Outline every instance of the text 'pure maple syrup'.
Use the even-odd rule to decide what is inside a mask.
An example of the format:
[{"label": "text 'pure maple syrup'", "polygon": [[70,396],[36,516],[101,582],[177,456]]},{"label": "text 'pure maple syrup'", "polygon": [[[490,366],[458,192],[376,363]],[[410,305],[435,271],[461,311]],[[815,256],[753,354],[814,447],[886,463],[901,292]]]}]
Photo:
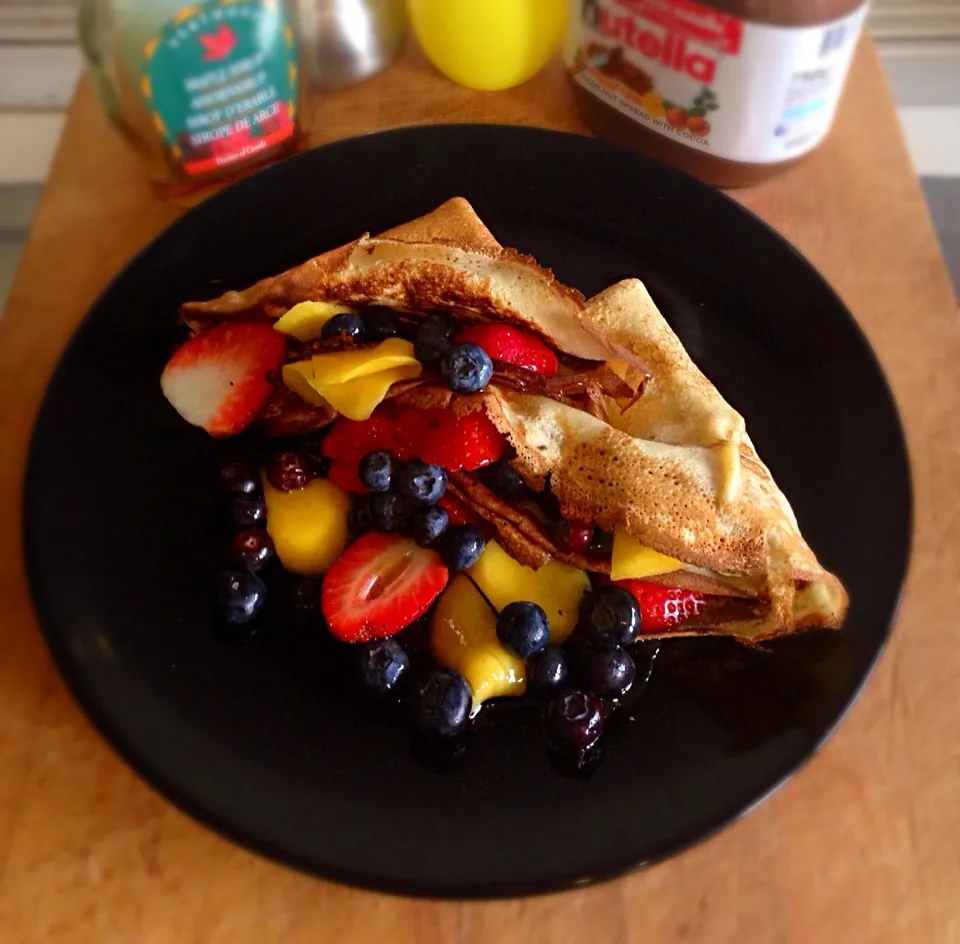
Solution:
[{"label": "text 'pure maple syrup'", "polygon": [[178,202],[194,202],[215,187],[296,149],[299,141],[300,77],[297,38],[284,0],[211,0],[189,4],[181,0],[81,0],[79,9],[81,45],[100,101],[111,121],[145,161],[148,174],[164,195]]}]

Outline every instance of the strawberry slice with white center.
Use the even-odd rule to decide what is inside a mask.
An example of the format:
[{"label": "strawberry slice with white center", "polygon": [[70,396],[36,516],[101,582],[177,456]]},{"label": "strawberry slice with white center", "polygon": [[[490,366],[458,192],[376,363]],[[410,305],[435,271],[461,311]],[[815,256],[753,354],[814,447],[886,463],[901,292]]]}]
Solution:
[{"label": "strawberry slice with white center", "polygon": [[269,374],[280,369],[284,360],[287,340],[268,323],[228,322],[216,326],[188,340],[170,358],[161,376],[161,389],[170,403],[187,422],[203,428],[214,437],[223,437],[239,433],[252,422],[273,389],[274,383]]},{"label": "strawberry slice with white center", "polygon": [[666,586],[651,582],[639,580],[616,580],[616,585],[628,590],[637,600],[641,614],[641,632],[645,634],[668,631],[679,628],[695,620],[707,605],[710,599],[707,595],[687,589]]},{"label": "strawberry slice with white center", "polygon": [[323,582],[321,598],[322,610],[332,636],[342,641],[352,643],[394,635],[425,613],[447,584],[448,570],[435,551],[419,547],[413,540],[392,535],[369,533],[348,546],[327,573]]}]

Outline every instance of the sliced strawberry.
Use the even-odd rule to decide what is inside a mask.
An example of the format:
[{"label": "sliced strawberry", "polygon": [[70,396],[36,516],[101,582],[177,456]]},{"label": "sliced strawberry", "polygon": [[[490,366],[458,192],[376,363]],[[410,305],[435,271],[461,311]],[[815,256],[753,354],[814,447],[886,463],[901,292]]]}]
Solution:
[{"label": "sliced strawberry", "polygon": [[507,447],[506,439],[496,428],[485,413],[477,410],[459,418],[450,410],[446,410],[438,426],[426,434],[420,457],[426,462],[438,464],[450,471],[477,469],[499,459],[505,454]]},{"label": "sliced strawberry", "polygon": [[369,533],[348,546],[327,573],[323,581],[321,598],[322,610],[332,635],[344,642],[359,642],[391,636],[410,624],[424,613],[447,585],[448,571],[435,551],[419,547],[413,540],[392,535]]},{"label": "sliced strawberry", "polygon": [[695,618],[707,604],[709,598],[704,594],[681,588],[664,586],[656,583],[638,580],[622,580],[615,583],[627,590],[637,599],[641,613],[641,630],[643,634],[667,631],[677,628]]},{"label": "sliced strawberry", "polygon": [[454,344],[467,343],[476,344],[485,350],[494,361],[500,361],[538,373],[546,377],[555,377],[559,369],[558,359],[555,353],[540,340],[527,332],[508,325],[496,323],[485,323],[471,326],[454,338]]},{"label": "sliced strawberry", "polygon": [[369,493],[367,489],[360,480],[356,463],[344,462],[333,460],[330,465],[327,475],[328,479],[344,491],[353,494],[365,495]]},{"label": "sliced strawberry", "polygon": [[216,326],[190,339],[172,355],[161,376],[161,389],[168,400],[185,420],[217,437],[229,436],[240,432],[251,423],[273,389],[274,384],[268,375],[282,367],[286,348],[285,337],[266,323],[228,322]]},{"label": "sliced strawberry", "polygon": [[353,421],[341,416],[335,420],[323,441],[322,453],[329,458],[340,461],[355,464],[369,452],[381,449],[391,449],[393,445],[393,433],[394,423],[386,414],[379,412],[362,421]]},{"label": "sliced strawberry", "polygon": [[438,505],[444,509],[448,515],[450,525],[476,524],[480,523],[480,519],[460,499],[448,492],[438,500]]},{"label": "sliced strawberry", "polygon": [[419,458],[427,435],[439,427],[447,411],[439,408],[428,409],[407,409],[400,413],[395,422],[394,433],[394,452],[399,459],[404,460]]}]

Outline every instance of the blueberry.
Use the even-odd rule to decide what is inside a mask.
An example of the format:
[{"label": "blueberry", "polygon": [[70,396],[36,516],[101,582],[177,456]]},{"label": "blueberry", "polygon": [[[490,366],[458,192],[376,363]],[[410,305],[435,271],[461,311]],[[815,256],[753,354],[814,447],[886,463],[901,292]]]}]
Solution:
[{"label": "blueberry", "polygon": [[400,336],[403,328],[402,322],[394,312],[388,308],[379,306],[373,306],[364,310],[362,315],[365,327],[365,339],[372,342],[381,342],[387,339]]},{"label": "blueberry", "polygon": [[432,546],[447,529],[449,522],[448,513],[438,505],[434,505],[421,510],[417,510],[414,514],[411,529],[411,535],[418,544],[425,547]]},{"label": "blueberry", "polygon": [[632,658],[622,647],[600,648],[588,646],[578,650],[574,667],[577,681],[587,691],[596,695],[615,697],[622,695],[632,686],[636,675],[636,668]]},{"label": "blueberry", "polygon": [[286,492],[304,488],[312,478],[312,472],[309,461],[304,455],[294,452],[281,452],[270,459],[266,467],[266,474],[269,481],[275,488]]},{"label": "blueberry", "polygon": [[297,618],[301,623],[311,623],[321,618],[321,597],[322,581],[314,578],[304,578],[298,582],[293,591],[292,597],[294,610]]},{"label": "blueberry", "polygon": [[417,504],[422,505],[434,505],[444,495],[447,485],[447,474],[441,467],[416,460],[407,463],[401,468],[397,480],[397,491]]},{"label": "blueberry", "polygon": [[361,482],[373,493],[384,493],[390,491],[396,471],[396,463],[393,457],[388,451],[378,450],[366,454],[360,461],[358,471]]},{"label": "blueberry", "polygon": [[591,554],[600,557],[610,557],[612,553],[613,539],[612,533],[595,527],[588,549]]},{"label": "blueberry", "polygon": [[373,529],[385,533],[398,533],[404,531],[410,523],[411,513],[409,502],[403,497],[394,493],[372,495],[369,501],[369,507]]},{"label": "blueberry", "polygon": [[452,345],[452,339],[460,330],[460,324],[450,316],[444,313],[435,313],[428,316],[417,329],[414,342],[414,352],[416,359],[429,368],[438,369],[443,356],[449,351]]},{"label": "blueberry", "polygon": [[255,495],[260,490],[260,480],[256,468],[245,462],[232,462],[223,466],[220,471],[220,481],[222,489],[229,494],[247,496]]},{"label": "blueberry", "polygon": [[409,671],[409,658],[398,642],[391,638],[372,641],[358,646],[358,663],[361,682],[364,688],[372,694],[384,695],[395,689]]},{"label": "blueberry", "polygon": [[508,460],[502,458],[482,471],[482,476],[486,484],[499,496],[507,501],[517,501],[531,497],[532,492],[515,469],[510,464]]},{"label": "blueberry", "polygon": [[326,431],[324,430],[308,435],[298,442],[299,452],[307,459],[312,473],[314,477],[325,477],[328,473],[330,461],[322,452],[322,444],[324,440]]},{"label": "blueberry", "polygon": [[266,531],[258,528],[237,531],[231,541],[231,552],[236,562],[252,571],[259,570],[269,562],[275,553],[274,543]]},{"label": "blueberry", "polygon": [[468,683],[459,673],[446,669],[432,672],[420,687],[417,695],[414,720],[418,732],[429,737],[442,738],[452,738],[465,729],[468,723],[472,704],[472,697]]},{"label": "blueberry", "polygon": [[545,697],[555,694],[563,688],[568,675],[568,667],[566,657],[562,648],[556,645],[550,645],[529,661],[527,668],[527,686],[530,693],[541,697]]},{"label": "blueberry", "polygon": [[547,704],[544,717],[546,737],[551,746],[562,752],[571,751],[576,752],[585,751],[595,744],[602,733],[604,721],[602,701],[597,697],[591,697],[580,691],[572,691],[555,696]]},{"label": "blueberry", "polygon": [[441,371],[450,389],[458,393],[468,394],[480,391],[488,384],[493,372],[493,363],[488,354],[479,345],[466,343],[454,346],[444,356],[441,363]]},{"label": "blueberry", "polygon": [[348,530],[351,538],[356,538],[368,532],[373,529],[373,520],[369,505],[369,501],[365,498],[358,498],[352,508],[348,516]]},{"label": "blueberry", "polygon": [[496,632],[501,643],[522,658],[526,658],[543,650],[549,642],[550,628],[546,613],[539,605],[526,601],[510,603],[501,610],[496,623]]},{"label": "blueberry", "polygon": [[258,577],[246,570],[230,570],[222,573],[219,588],[218,601],[224,619],[231,624],[244,624],[255,618],[262,608],[266,598],[266,587]]},{"label": "blueberry", "polygon": [[477,561],[485,548],[485,541],[482,533],[476,525],[463,525],[448,529],[439,543],[439,550],[442,557],[449,568],[454,571],[467,569]]},{"label": "blueberry", "polygon": [[231,520],[236,527],[243,528],[266,527],[266,507],[263,501],[252,498],[236,498],[231,507]]},{"label": "blueberry", "polygon": [[345,341],[352,341],[355,345],[365,341],[365,328],[363,320],[359,315],[351,313],[341,313],[334,316],[325,322],[321,330],[321,340],[326,341],[336,340]]},{"label": "blueberry", "polygon": [[636,599],[625,589],[611,584],[597,588],[584,596],[580,610],[580,621],[588,637],[599,646],[627,645],[635,641],[641,630],[641,615]]}]

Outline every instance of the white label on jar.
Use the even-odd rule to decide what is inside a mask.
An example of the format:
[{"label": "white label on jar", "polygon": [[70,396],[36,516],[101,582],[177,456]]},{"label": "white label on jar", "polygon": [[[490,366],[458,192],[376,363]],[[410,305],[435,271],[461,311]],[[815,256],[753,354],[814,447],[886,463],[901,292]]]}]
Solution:
[{"label": "white label on jar", "polygon": [[572,0],[563,61],[574,80],[598,99],[654,131],[715,156],[740,162],[773,163],[801,156],[816,147],[829,131],[866,12],[867,2],[843,18],[810,27],[777,27],[752,23],[689,0]]}]

